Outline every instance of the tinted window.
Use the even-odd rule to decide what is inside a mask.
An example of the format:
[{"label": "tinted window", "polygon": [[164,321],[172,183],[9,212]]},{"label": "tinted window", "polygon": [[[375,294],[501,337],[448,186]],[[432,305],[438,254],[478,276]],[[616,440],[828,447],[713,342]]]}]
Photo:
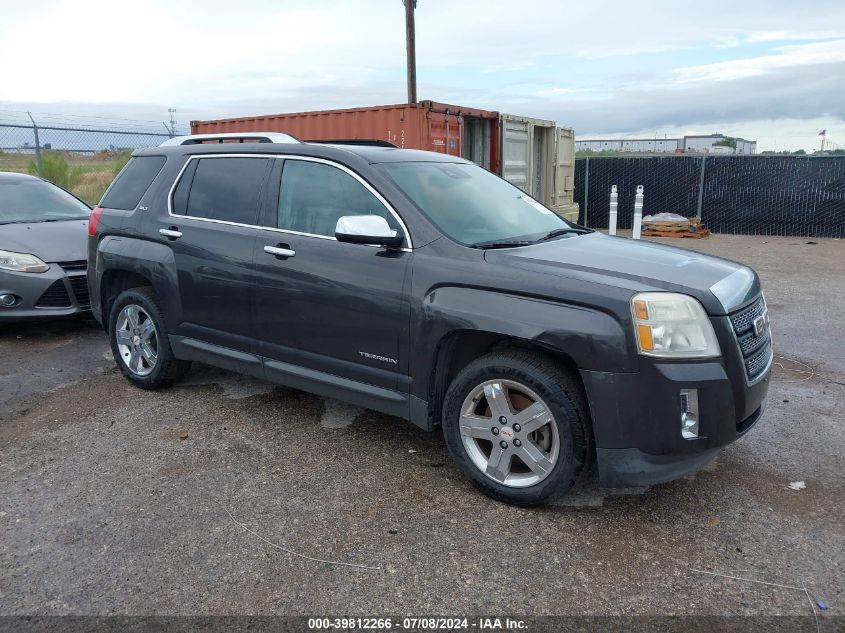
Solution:
[{"label": "tinted window", "polygon": [[166,162],[166,158],[161,156],[143,156],[131,158],[124,169],[107,192],[101,203],[102,207],[125,210],[132,210],[136,208],[145,193]]},{"label": "tinted window", "polygon": [[237,158],[199,158],[187,198],[186,214],[191,216],[253,225],[257,223],[261,190],[270,160],[262,158]]},{"label": "tinted window", "polygon": [[25,176],[0,174],[0,224],[22,222],[39,222],[53,220],[87,219],[91,209],[84,203],[62,189],[44,181]]},{"label": "tinted window", "polygon": [[337,222],[340,217],[352,215],[378,215],[385,218],[393,228],[398,229],[395,221],[382,203],[356,179],[338,168],[326,164],[297,160],[287,160],[284,164],[278,210],[278,228],[319,235],[334,236]]},{"label": "tinted window", "polygon": [[185,168],[174,192],[172,201],[173,213],[182,215],[186,214],[189,193],[198,162],[197,160],[190,160]]},{"label": "tinted window", "polygon": [[536,238],[553,230],[572,226],[552,211],[511,184],[476,165],[433,162],[384,163],[378,165],[433,223],[445,234],[459,242],[471,245],[492,241]]}]

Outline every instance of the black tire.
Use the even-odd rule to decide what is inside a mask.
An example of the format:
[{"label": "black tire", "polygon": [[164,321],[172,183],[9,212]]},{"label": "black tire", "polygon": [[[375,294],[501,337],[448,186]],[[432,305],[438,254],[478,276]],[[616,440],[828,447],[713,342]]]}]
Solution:
[{"label": "black tire", "polygon": [[[447,445],[458,466],[483,493],[499,501],[522,506],[537,505],[568,492],[588,469],[592,459],[592,436],[586,399],[580,381],[561,365],[545,355],[527,350],[506,350],[488,354],[472,362],[459,373],[448,388],[444,402],[442,424]],[[559,448],[554,465],[544,479],[535,484],[517,488],[502,484],[485,474],[474,462],[462,440],[459,420],[465,400],[482,384],[493,380],[504,380],[527,387],[539,397],[552,415],[556,427]]]},{"label": "black tire", "polygon": [[[111,348],[117,365],[125,377],[134,385],[140,388],[151,390],[166,387],[182,379],[190,369],[191,362],[175,358],[169,344],[165,322],[154,290],[150,287],[135,287],[122,292],[109,308],[109,325],[108,329]],[[123,309],[130,305],[136,305],[143,309],[155,325],[157,359],[149,374],[141,375],[132,371],[122,357],[117,338],[118,325]]]}]

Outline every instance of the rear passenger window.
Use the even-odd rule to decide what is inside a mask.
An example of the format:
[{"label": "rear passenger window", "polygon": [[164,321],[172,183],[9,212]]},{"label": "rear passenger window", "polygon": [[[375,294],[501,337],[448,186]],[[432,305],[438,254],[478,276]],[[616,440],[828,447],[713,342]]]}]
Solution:
[{"label": "rear passenger window", "polygon": [[134,210],[147,190],[166,162],[166,158],[162,156],[140,156],[131,158],[126,166],[109,189],[101,202],[101,206],[112,209],[129,210]]},{"label": "rear passenger window", "polygon": [[342,170],[327,164],[289,159],[284,163],[278,209],[277,228],[318,235],[334,237],[337,222],[340,217],[352,215],[377,215],[385,218],[393,229],[398,229],[396,222],[381,202],[360,182]]},{"label": "rear passenger window", "polygon": [[262,187],[272,159],[240,157],[194,159],[196,165],[192,181],[190,177],[191,169],[186,169],[174,193],[174,213],[203,218],[253,225],[257,224]]}]

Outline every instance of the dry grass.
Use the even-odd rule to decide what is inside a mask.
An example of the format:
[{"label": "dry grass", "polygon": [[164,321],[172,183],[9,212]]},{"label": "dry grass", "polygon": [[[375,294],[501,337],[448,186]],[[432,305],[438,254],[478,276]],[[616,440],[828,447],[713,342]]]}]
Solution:
[{"label": "dry grass", "polygon": [[[112,152],[104,151],[91,155],[83,155],[72,152],[61,152],[62,156],[77,175],[70,191],[87,202],[93,205],[97,204],[108,186],[127,159],[127,154],[123,152]],[[31,173],[30,165],[34,160],[34,156],[30,154],[8,153],[0,153],[0,171],[23,173]]]},{"label": "dry grass", "polygon": [[28,173],[27,168],[30,160],[32,160],[32,155],[27,154],[9,153],[0,153],[0,171],[23,173]]},{"label": "dry grass", "polygon": [[101,198],[103,194],[113,179],[114,176],[112,171],[92,171],[80,174],[79,181],[71,190],[75,195],[92,204],[96,204]]}]

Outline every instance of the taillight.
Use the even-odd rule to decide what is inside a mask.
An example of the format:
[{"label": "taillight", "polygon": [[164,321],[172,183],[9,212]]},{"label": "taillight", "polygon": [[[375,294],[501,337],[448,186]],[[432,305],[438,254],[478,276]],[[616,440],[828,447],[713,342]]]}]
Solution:
[{"label": "taillight", "polygon": [[88,233],[89,236],[93,236],[96,235],[98,227],[103,210],[101,207],[95,207],[91,213],[89,218]]}]

